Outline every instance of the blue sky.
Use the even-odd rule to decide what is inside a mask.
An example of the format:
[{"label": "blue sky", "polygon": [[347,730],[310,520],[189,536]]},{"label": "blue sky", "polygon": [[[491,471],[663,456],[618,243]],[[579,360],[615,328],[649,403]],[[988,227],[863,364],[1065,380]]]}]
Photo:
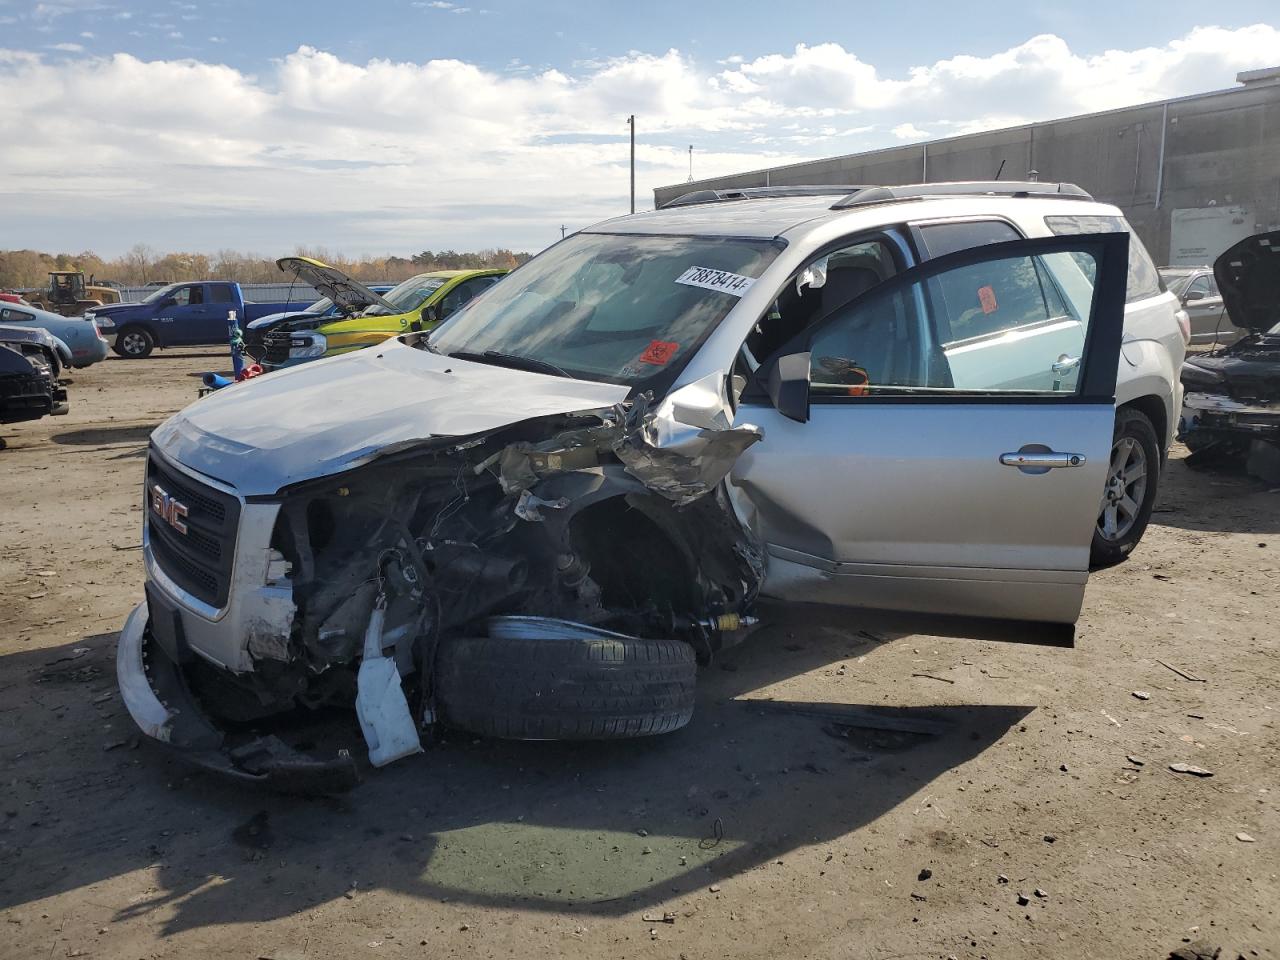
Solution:
[{"label": "blue sky", "polygon": [[[1248,0],[1208,8],[1203,2],[1019,2],[882,4],[633,2],[388,0],[379,3],[116,0],[0,1],[1,207],[7,211],[0,245],[117,253],[135,243],[203,251],[232,247],[272,253],[319,245],[352,253],[486,246],[537,248],[571,228],[625,210],[627,113],[639,114],[641,205],[653,186],[685,179],[688,144],[695,146],[695,173],[709,175],[1036,120],[1229,86],[1238,70],[1280,63],[1280,2]],[[62,114],[84,118],[71,128],[51,120]]]}]

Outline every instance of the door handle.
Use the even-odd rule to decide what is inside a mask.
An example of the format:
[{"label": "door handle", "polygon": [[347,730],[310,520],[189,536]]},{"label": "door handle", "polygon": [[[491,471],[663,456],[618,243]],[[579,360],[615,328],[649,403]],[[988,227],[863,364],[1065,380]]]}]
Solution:
[{"label": "door handle", "polygon": [[1079,467],[1086,463],[1086,457],[1082,454],[1050,452],[1020,452],[1004,453],[1000,455],[1000,464],[1021,468],[1041,469],[1056,468],[1068,468]]},{"label": "door handle", "polygon": [[1063,375],[1079,367],[1081,361],[1081,357],[1071,357],[1066,354],[1062,354],[1051,366],[1052,373]]}]

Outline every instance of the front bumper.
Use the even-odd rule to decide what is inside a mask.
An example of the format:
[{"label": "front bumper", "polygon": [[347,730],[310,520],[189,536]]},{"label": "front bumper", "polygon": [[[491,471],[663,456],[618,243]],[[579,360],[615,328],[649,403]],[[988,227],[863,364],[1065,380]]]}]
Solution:
[{"label": "front bumper", "polygon": [[1178,439],[1186,441],[1197,437],[1242,438],[1280,440],[1280,405],[1242,403],[1224,395],[1188,392],[1184,395],[1179,423]]},{"label": "front bumper", "polygon": [[[326,794],[345,792],[359,781],[354,759],[345,752],[330,760],[319,760],[298,752],[275,736],[258,736],[221,730],[202,710],[188,688],[179,663],[151,634],[149,604],[143,601],[130,613],[120,634],[117,651],[117,677],[121,698],[139,731],[173,751],[183,761],[219,775],[289,793]],[[179,632],[178,644],[184,643]]]}]

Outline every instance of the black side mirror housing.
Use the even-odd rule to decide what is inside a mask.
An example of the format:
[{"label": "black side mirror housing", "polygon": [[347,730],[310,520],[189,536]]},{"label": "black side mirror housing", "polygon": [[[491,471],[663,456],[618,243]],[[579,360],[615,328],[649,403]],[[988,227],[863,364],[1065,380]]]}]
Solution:
[{"label": "black side mirror housing", "polygon": [[438,305],[433,304],[427,306],[422,309],[421,313],[422,323],[434,324],[439,322],[441,318]]},{"label": "black side mirror housing", "polygon": [[1205,299],[1205,294],[1201,291],[1193,291],[1186,294],[1184,298],[1184,302],[1190,302]]},{"label": "black side mirror housing", "polygon": [[809,417],[810,367],[811,353],[805,352],[778,357],[770,361],[758,373],[772,404],[781,415],[800,423],[806,423]]}]

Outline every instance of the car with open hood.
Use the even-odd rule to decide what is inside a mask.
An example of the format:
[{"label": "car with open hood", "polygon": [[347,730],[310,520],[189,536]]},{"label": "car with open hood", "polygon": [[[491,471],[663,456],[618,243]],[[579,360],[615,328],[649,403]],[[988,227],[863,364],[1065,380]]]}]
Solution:
[{"label": "car with open hood", "polygon": [[1240,241],[1215,260],[1214,275],[1226,309],[1244,335],[1230,345],[1206,354],[1189,355],[1180,372],[1184,396],[1178,434],[1192,452],[1191,466],[1219,460],[1242,461],[1248,471],[1272,482],[1280,482],[1280,231],[1270,231]]},{"label": "car with open hood", "polygon": [[324,297],[301,310],[295,309],[266,315],[247,324],[243,331],[244,350],[256,361],[262,361],[265,348],[264,339],[272,331],[290,321],[299,321],[300,326],[315,322],[354,317],[369,307],[382,302],[382,295],[393,289],[394,284],[378,283],[364,284],[352,279],[342,271],[310,257],[284,257],[276,261],[277,268],[314,287]]},{"label": "car with open hood", "polygon": [[338,790],[355,780],[354,758],[322,744],[304,756],[278,717],[330,705],[352,710],[376,766],[420,751],[422,733],[439,724],[490,736],[536,739],[610,738],[665,734],[690,721],[697,668],[756,627],[762,598],[958,617],[968,636],[1070,644],[1100,537],[1120,519],[1148,515],[1178,403],[1176,373],[1184,347],[1177,304],[1116,209],[1067,184],[1005,183],[789,188],[693,196],[653,212],[606,221],[556,243],[438,327],[263,377],[197,401],[153,432],[146,470],[145,595],[121,631],[117,664],[122,698],[139,729],[196,762],[240,779]]},{"label": "car with open hood", "polygon": [[382,343],[389,338],[408,331],[429,330],[498,281],[508,271],[500,269],[446,270],[422,273],[400,283],[381,296],[333,268],[306,258],[292,258],[287,267],[337,302],[354,306],[364,302],[357,312],[344,311],[345,316],[333,318],[319,317],[296,318],[277,325],[264,336],[260,363],[269,371],[324,357],[338,355]]}]

